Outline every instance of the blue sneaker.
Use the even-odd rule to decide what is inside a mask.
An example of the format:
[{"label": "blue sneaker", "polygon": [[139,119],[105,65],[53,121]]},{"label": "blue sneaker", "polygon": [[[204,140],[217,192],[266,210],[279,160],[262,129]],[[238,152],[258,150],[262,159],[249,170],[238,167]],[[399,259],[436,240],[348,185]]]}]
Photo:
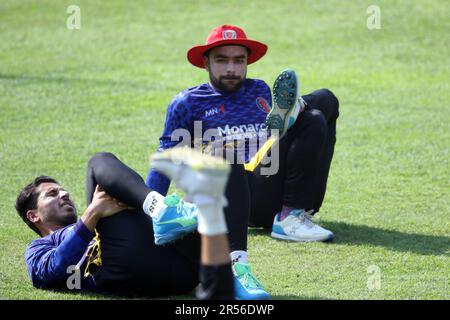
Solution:
[{"label": "blue sneaker", "polygon": [[272,92],[273,98],[272,108],[266,118],[265,122],[269,129],[273,129],[278,130],[280,138],[285,135],[287,131],[295,122],[300,112],[302,112],[306,106],[306,104],[299,94],[299,81],[294,70],[286,69],[275,80]]},{"label": "blue sneaker", "polygon": [[155,241],[155,245],[161,245],[173,242],[196,230],[198,225],[198,221],[197,217],[198,211],[197,207],[193,204],[184,201],[175,193],[164,198],[164,203],[167,207],[161,210],[165,210],[160,215],[158,219],[153,219],[153,225]]},{"label": "blue sneaker", "polygon": [[256,278],[251,271],[250,265],[245,263],[235,262],[232,267],[234,276],[235,299],[240,300],[270,300],[271,298],[270,293],[266,292],[262,285]]}]

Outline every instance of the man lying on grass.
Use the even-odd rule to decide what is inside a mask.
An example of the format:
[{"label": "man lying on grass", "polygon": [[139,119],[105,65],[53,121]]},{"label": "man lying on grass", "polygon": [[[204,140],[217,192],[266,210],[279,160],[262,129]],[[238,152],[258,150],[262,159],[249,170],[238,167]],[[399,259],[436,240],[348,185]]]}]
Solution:
[{"label": "man lying on grass", "polygon": [[171,177],[193,200],[196,205],[185,202],[175,195],[164,197],[147,188],[141,177],[110,153],[100,153],[91,158],[88,164],[86,186],[88,207],[81,218],[77,220],[76,208],[68,193],[55,179],[45,176],[38,177],[21,191],[16,202],[17,211],[26,224],[42,237],[31,242],[26,250],[25,257],[28,272],[34,286],[40,288],[66,288],[71,273],[67,270],[82,270],[83,274],[80,280],[82,290],[128,295],[159,296],[185,294],[193,289],[201,282],[197,295],[203,299],[232,299],[234,295],[226,225],[223,209],[225,202],[223,194],[230,170],[228,165],[220,159],[202,155],[189,149],[176,148],[171,151],[153,156],[153,164],[156,169]]}]

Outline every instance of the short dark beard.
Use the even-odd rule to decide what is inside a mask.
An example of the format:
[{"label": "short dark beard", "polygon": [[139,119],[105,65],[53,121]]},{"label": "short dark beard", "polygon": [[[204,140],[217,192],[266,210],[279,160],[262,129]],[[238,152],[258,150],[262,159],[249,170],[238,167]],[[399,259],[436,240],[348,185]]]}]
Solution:
[{"label": "short dark beard", "polygon": [[[221,76],[218,78],[212,77],[214,76],[210,73],[209,75],[211,84],[218,90],[223,92],[230,93],[238,91],[242,86],[246,78],[242,78],[238,76]],[[227,86],[223,81],[229,79],[240,80],[232,87]]]},{"label": "short dark beard", "polygon": [[[242,78],[238,76],[220,76],[219,78],[215,78],[212,74],[213,73],[209,72],[207,73],[209,74],[210,82],[214,88],[218,90],[226,93],[230,93],[238,91],[241,88],[245,81],[246,77],[246,75],[245,74]],[[231,89],[222,82],[227,79],[235,79],[240,81],[233,87]],[[209,67],[210,63],[208,58],[207,64],[208,66],[208,71],[209,71]]]},{"label": "short dark beard", "polygon": [[78,219],[76,212],[76,210],[74,207],[74,211],[70,213],[66,213],[63,215],[59,214],[55,214],[52,220],[52,222],[58,225],[66,227],[64,226],[67,226],[76,223]]}]

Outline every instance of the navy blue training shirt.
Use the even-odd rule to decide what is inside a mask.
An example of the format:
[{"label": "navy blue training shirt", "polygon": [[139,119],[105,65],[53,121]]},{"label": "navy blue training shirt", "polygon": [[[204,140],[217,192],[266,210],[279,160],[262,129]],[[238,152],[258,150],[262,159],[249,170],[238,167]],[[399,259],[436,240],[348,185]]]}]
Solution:
[{"label": "navy blue training shirt", "polygon": [[[271,94],[270,89],[264,81],[253,79],[246,79],[238,91],[230,93],[221,92],[208,83],[187,89],[174,97],[167,110],[164,129],[160,141],[159,151],[171,148],[184,141],[172,135],[178,133],[177,129],[183,129],[190,134],[191,140],[188,145],[193,146],[198,140],[194,141],[194,132],[200,132],[201,145],[205,145],[212,141],[219,141],[204,135],[209,132],[214,132],[223,139],[223,143],[230,141],[242,141],[238,153],[242,155],[241,163],[248,162],[261,146],[259,141],[256,146],[254,136],[261,135],[267,136],[267,129],[264,123],[271,106]],[[166,195],[171,181],[164,175],[150,168],[146,181],[147,186],[163,195]]]},{"label": "navy blue training shirt", "polygon": [[[29,276],[34,286],[38,288],[58,288],[67,289],[66,282],[67,278],[72,275],[66,271],[69,266],[76,265],[84,258],[87,248],[95,234],[89,230],[80,219],[76,224],[70,225],[58,230],[47,236],[32,241],[28,246],[25,253],[25,260]],[[92,277],[85,278],[81,276],[81,289],[92,290],[94,287],[94,282]]]}]

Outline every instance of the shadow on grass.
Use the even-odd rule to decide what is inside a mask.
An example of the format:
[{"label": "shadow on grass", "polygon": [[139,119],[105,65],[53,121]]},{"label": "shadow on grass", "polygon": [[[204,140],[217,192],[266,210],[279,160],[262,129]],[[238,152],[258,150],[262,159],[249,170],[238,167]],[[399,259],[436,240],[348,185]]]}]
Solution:
[{"label": "shadow on grass", "polygon": [[[84,291],[82,294],[83,298],[94,300],[177,300],[181,301],[186,300],[197,300],[196,296],[194,291],[182,295],[174,296],[166,296],[160,297],[150,296],[146,297],[141,295],[133,296],[123,296],[105,293],[91,292]],[[322,297],[318,296],[284,295],[272,295],[272,300],[330,300],[330,298]],[[72,298],[78,300],[80,294],[78,291],[75,295],[73,291],[60,289],[43,289],[46,291],[58,293],[70,294],[74,294]],[[66,296],[66,299],[72,299]]]},{"label": "shadow on grass", "polygon": [[[424,255],[449,255],[450,243],[450,238],[443,236],[436,236],[402,232],[373,227],[362,225],[349,224],[342,222],[328,222],[324,221],[321,225],[325,228],[334,231],[335,237],[332,243],[337,244],[366,245],[379,246],[388,248],[392,250],[404,252],[411,252]],[[270,229],[252,229],[249,229],[249,235],[266,235],[270,236]]]},{"label": "shadow on grass", "polygon": [[88,300],[195,300],[196,298],[194,291],[182,295],[176,296],[152,296],[150,295],[146,296],[142,294],[132,295],[131,294],[125,295],[103,292],[83,291],[54,288],[44,288],[40,289],[37,289],[51,293],[65,294],[64,300],[77,300],[81,297]]},{"label": "shadow on grass", "polygon": [[[330,298],[318,296],[312,296],[292,295],[272,295],[272,299],[275,300],[330,300]],[[159,299],[180,300],[196,300],[196,297],[194,293],[191,293],[193,294],[189,294],[180,296],[174,296],[163,298],[159,298]]]}]

